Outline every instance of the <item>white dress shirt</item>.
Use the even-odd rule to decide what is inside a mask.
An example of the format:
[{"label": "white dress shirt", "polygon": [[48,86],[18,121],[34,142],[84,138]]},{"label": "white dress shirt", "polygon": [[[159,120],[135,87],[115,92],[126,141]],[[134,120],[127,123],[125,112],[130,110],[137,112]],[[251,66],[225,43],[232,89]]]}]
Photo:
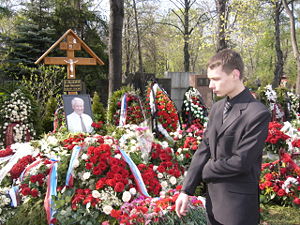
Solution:
[{"label": "white dress shirt", "polygon": [[[68,130],[71,132],[83,132],[81,124],[80,114],[79,116],[78,114],[74,112],[68,115],[67,116],[67,120]],[[90,132],[89,133],[93,131],[93,127],[91,125],[93,122],[91,117],[87,114],[83,113],[84,114],[81,114],[82,119],[85,127],[86,128],[86,132]]]}]

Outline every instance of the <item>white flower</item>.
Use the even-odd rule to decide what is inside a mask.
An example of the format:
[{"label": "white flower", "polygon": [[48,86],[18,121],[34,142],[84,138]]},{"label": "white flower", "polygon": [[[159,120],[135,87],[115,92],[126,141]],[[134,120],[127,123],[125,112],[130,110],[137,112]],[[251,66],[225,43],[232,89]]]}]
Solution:
[{"label": "white flower", "polygon": [[169,180],[172,185],[175,185],[177,182],[177,180],[173,175]]},{"label": "white flower", "polygon": [[79,161],[80,160],[76,159],[74,161],[73,167],[76,168],[79,166]]},{"label": "white flower", "polygon": [[154,165],[156,166],[153,166],[153,171],[156,171],[158,167],[159,166]]},{"label": "white flower", "polygon": [[130,148],[130,152],[135,152],[137,148],[135,146],[131,146]]},{"label": "white flower", "polygon": [[91,173],[90,172],[86,172],[82,175],[82,179],[85,180],[89,179],[91,175]]},{"label": "white flower", "polygon": [[158,173],[158,175],[157,175],[159,179],[163,178],[163,174],[162,173]]},{"label": "white flower", "polygon": [[100,198],[101,194],[96,190],[93,190],[92,193],[93,198]]},{"label": "white flower", "polygon": [[112,145],[113,143],[112,139],[104,139],[104,143],[108,145]]},{"label": "white flower", "polygon": [[123,192],[122,198],[123,202],[129,202],[131,198],[131,193],[128,191],[124,191],[126,192]]},{"label": "white flower", "polygon": [[161,143],[161,145],[164,149],[165,148],[169,147],[168,142],[164,141]]},{"label": "white flower", "polygon": [[182,148],[178,148],[177,151],[179,155],[182,151]]},{"label": "white flower", "polygon": [[105,214],[109,215],[111,212],[113,208],[109,205],[105,205],[105,207],[104,205],[102,209]]},{"label": "white flower", "polygon": [[86,160],[88,159],[88,155],[87,154],[83,154],[81,157],[81,159]]},{"label": "white flower", "polygon": [[161,185],[163,189],[166,189],[168,187],[168,183],[166,181],[162,181],[164,182],[161,182]]},{"label": "white flower", "polygon": [[58,145],[58,141],[55,136],[50,136],[47,138],[47,142],[50,143],[48,144],[54,146]]},{"label": "white flower", "polygon": [[121,159],[122,155],[121,157],[121,154],[116,154],[114,157],[118,159]]},{"label": "white flower", "polygon": [[129,192],[133,195],[135,195],[137,192],[135,188],[130,188]]}]

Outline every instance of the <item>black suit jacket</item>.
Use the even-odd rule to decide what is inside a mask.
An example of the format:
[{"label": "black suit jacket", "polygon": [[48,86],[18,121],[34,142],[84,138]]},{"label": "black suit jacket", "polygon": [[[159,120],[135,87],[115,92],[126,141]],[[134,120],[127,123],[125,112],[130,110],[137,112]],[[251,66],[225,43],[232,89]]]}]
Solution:
[{"label": "black suit jacket", "polygon": [[[185,179],[182,190],[188,194],[192,195],[200,182],[205,182],[208,186],[208,198],[207,211],[213,214],[217,221],[223,224],[233,225],[236,224],[257,224],[259,214],[258,211],[258,187],[264,143],[268,133],[268,126],[270,119],[270,114],[266,107],[252,96],[248,88],[238,95],[234,105],[224,123],[222,123],[222,115],[225,102],[225,98],[213,104],[209,117],[209,122],[202,141],[198,149],[194,155]],[[247,221],[241,222],[240,217],[246,217]]]}]

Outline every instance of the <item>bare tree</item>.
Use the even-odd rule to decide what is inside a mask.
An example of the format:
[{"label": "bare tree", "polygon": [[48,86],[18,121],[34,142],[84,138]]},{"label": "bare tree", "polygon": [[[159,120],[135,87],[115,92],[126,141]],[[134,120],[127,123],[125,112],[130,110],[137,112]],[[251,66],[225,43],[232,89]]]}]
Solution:
[{"label": "bare tree", "polygon": [[293,1],[289,2],[291,3],[291,8],[290,8],[288,3],[287,0],[282,0],[285,10],[289,17],[290,21],[290,30],[291,40],[294,56],[296,61],[297,69],[297,74],[296,89],[296,93],[299,94],[300,94],[300,53],[297,45],[297,41],[295,27],[295,20],[293,6]]},{"label": "bare tree", "polygon": [[110,0],[110,12],[109,35],[109,98],[113,92],[121,87],[122,83],[122,33],[124,13],[124,0]]},{"label": "bare tree", "polygon": [[138,22],[137,11],[136,2],[137,1],[133,0],[133,4],[134,14],[135,23],[137,38],[138,55],[139,63],[139,72],[143,72],[143,65],[142,56],[141,45],[140,41],[141,43],[140,37],[141,39],[140,35]]},{"label": "bare tree", "polygon": [[[183,36],[184,42],[184,70],[185,72],[189,72],[190,68],[190,58],[189,45],[190,37],[195,28],[202,22],[206,21],[207,17],[206,13],[201,14],[196,16],[198,17],[197,18],[191,17],[191,9],[194,4],[195,4],[196,0],[170,0],[175,6],[178,9],[176,10],[173,9],[171,10],[179,20],[180,21],[180,25],[179,26],[175,24],[167,23],[163,23],[169,25],[170,25],[178,29]],[[191,21],[195,21],[193,25],[191,25]]]}]

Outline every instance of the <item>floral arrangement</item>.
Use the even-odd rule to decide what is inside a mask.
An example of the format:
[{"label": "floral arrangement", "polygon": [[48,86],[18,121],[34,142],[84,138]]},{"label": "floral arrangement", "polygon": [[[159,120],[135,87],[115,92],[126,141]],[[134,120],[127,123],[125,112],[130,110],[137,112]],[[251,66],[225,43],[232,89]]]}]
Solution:
[{"label": "floral arrangement", "polygon": [[[73,185],[61,189],[55,202],[57,212],[55,216],[59,224],[68,224],[81,221],[94,224],[98,221],[102,221],[109,218],[112,209],[119,209],[122,204],[131,200],[137,192],[129,167],[123,159],[118,149],[114,138],[107,136],[95,136],[91,137],[87,137],[84,142],[84,148],[82,148],[79,158],[74,163],[74,169],[73,173],[74,181]],[[64,204],[67,202],[71,204]]]},{"label": "floral arrangement", "polygon": [[15,212],[16,211],[12,210],[11,202],[11,198],[9,197],[9,193],[10,189],[6,187],[4,188],[0,188],[0,224],[5,224],[5,223],[9,218],[13,217],[13,216]]},{"label": "floral arrangement", "polygon": [[0,114],[4,121],[2,129],[3,137],[1,138],[5,140],[0,148],[3,148],[3,145],[7,146],[12,144],[16,142],[20,142],[29,141],[33,135],[35,137],[35,132],[33,128],[33,125],[31,120],[33,113],[30,100],[27,98],[25,96],[19,88],[17,90],[10,94],[9,98],[4,101],[4,103],[1,107]]},{"label": "floral arrangement", "polygon": [[0,158],[5,158],[3,157],[9,156],[13,154],[13,149],[12,151],[11,146],[8,146],[4,149],[0,150]]},{"label": "floral arrangement", "polygon": [[145,119],[145,117],[143,107],[139,97],[136,95],[132,93],[125,93],[117,103],[117,107],[116,112],[113,117],[114,124],[117,126],[119,125],[132,124],[138,124],[142,123]]},{"label": "floral arrangement", "polygon": [[174,188],[182,182],[184,170],[176,160],[174,153],[174,150],[170,147],[169,147],[167,142],[163,142],[162,144],[158,143],[153,143],[152,148],[151,158],[151,162],[155,165],[153,169],[156,173],[163,191],[166,191]]},{"label": "floral arrangement", "polygon": [[190,87],[189,87],[185,93],[183,102],[182,107],[182,117],[183,123],[188,125],[195,124],[199,125],[200,127],[207,123],[208,117],[208,111],[204,103],[200,93],[196,88]]},{"label": "floral arrangement", "polygon": [[199,146],[201,142],[204,130],[205,129],[201,125],[196,123],[189,126],[185,124],[183,124],[183,130],[180,130],[171,134],[174,140],[176,140],[176,147],[177,151],[175,153],[176,159],[180,164],[183,167],[187,170],[190,164],[192,157]]},{"label": "floral arrangement", "polygon": [[268,163],[264,163],[262,166],[262,173],[260,182],[261,196],[261,203],[267,203],[271,202],[282,205],[292,205],[300,207],[300,168],[292,159],[290,154],[283,152],[280,156],[280,160]]},{"label": "floral arrangement", "polygon": [[264,87],[259,89],[261,99],[265,104],[269,106],[269,108],[272,113],[272,121],[282,121],[284,116],[284,112],[283,111],[280,107],[277,101],[277,94],[275,90],[273,89],[271,85],[267,85]]},{"label": "floral arrangement", "polygon": [[167,94],[158,84],[154,82],[147,88],[146,105],[146,109],[149,110],[152,118],[152,129],[155,133],[156,137],[161,138],[166,138],[168,141],[173,142],[173,140],[168,133],[173,132],[180,128],[180,123],[178,113],[174,102],[170,98]]},{"label": "floral arrangement", "polygon": [[286,93],[288,97],[290,106],[289,110],[290,110],[291,115],[292,119],[298,119],[299,121],[300,111],[299,113],[300,105],[300,96],[295,94],[295,93],[288,91]]},{"label": "floral arrangement", "polygon": [[119,139],[119,143],[120,149],[124,150],[127,154],[129,154],[135,164],[146,163],[149,161],[149,154],[151,150],[152,143],[154,140],[153,134],[147,126],[143,126],[143,127],[133,124],[125,124],[127,125],[117,127],[113,134],[111,135],[118,139]]},{"label": "floral arrangement", "polygon": [[280,123],[274,121],[269,123],[269,127],[267,139],[265,141],[266,143],[265,150],[273,153],[278,154],[280,149],[286,149],[287,147],[286,140],[290,138],[288,135],[284,134],[285,133],[280,130],[283,128],[283,125]]},{"label": "floral arrangement", "polygon": [[[191,224],[188,222],[192,222],[192,224],[206,224],[205,215],[203,204],[201,200],[194,196],[190,197],[189,214],[185,217],[183,217],[181,223],[175,212],[175,202],[179,194],[180,186],[178,189],[170,190],[166,192],[163,192],[159,198],[140,198],[133,201],[129,203],[123,205],[120,210],[114,210],[111,215],[117,219],[120,224],[128,225],[133,224],[180,224]],[[195,213],[199,214],[196,216],[193,214]]]}]

